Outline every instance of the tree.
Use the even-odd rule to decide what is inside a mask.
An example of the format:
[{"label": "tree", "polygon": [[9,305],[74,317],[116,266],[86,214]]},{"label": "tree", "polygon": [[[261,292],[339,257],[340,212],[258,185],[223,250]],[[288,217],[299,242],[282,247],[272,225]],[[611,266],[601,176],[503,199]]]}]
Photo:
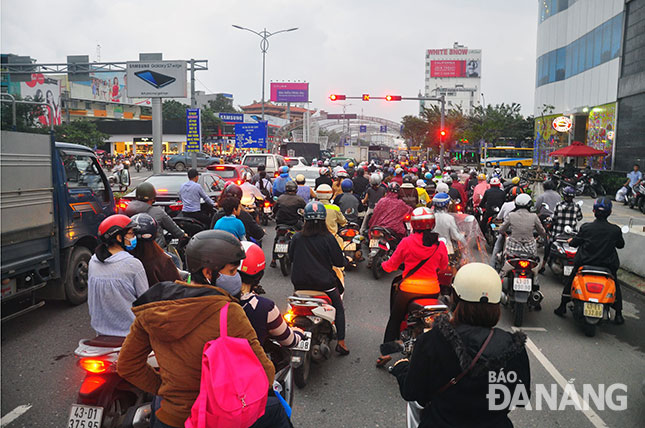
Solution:
[{"label": "tree", "polygon": [[162,109],[163,119],[166,120],[180,119],[185,121],[186,117],[186,109],[191,107],[187,105],[174,100],[165,100],[162,105]]},{"label": "tree", "polygon": [[233,106],[233,100],[227,97],[222,94],[216,94],[216,99],[208,102],[210,109],[214,112],[219,112],[234,113],[239,111]]},{"label": "tree", "polygon": [[84,120],[68,122],[61,125],[55,126],[55,133],[57,140],[66,142],[80,144],[93,148],[101,146],[110,136],[98,130],[95,122]]},{"label": "tree", "polygon": [[415,146],[422,146],[427,139],[428,129],[428,123],[424,120],[416,116],[407,115],[402,118],[402,129],[401,136],[408,141],[408,147]]},{"label": "tree", "polygon": [[468,119],[469,123],[465,135],[467,139],[474,142],[483,140],[487,142],[492,143],[501,137],[505,137],[520,141],[528,137],[532,137],[532,126],[527,123],[528,118],[525,118],[520,114],[521,106],[516,103],[507,104],[503,103],[496,105],[487,105],[486,108],[479,106],[475,107],[474,112]]}]

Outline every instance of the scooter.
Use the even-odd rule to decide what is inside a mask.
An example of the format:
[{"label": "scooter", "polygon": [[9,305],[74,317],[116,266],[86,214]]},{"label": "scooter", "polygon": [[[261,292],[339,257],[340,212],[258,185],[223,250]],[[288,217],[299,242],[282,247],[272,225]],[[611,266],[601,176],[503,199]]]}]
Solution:
[{"label": "scooter", "polygon": [[348,259],[347,270],[356,269],[358,266],[358,261],[360,261],[362,257],[361,245],[364,238],[360,233],[360,225],[353,223],[348,223],[346,226],[339,230],[338,234],[343,240],[343,251],[347,259]]},{"label": "scooter", "polygon": [[369,229],[368,234],[369,239],[368,243],[369,247],[368,266],[372,269],[373,277],[377,280],[381,278],[384,272],[381,267],[382,262],[387,261],[394,252],[398,240],[390,230],[386,228],[378,226],[375,226]]},{"label": "scooter", "polygon": [[574,259],[578,249],[569,245],[567,241],[575,235],[575,231],[569,228],[569,232],[565,228],[565,233],[556,236],[551,243],[551,250],[549,258],[547,262],[553,274],[559,277],[561,282],[564,283],[571,274],[574,266]]},{"label": "scooter", "polygon": [[[113,428],[121,427],[128,418],[126,414],[140,408],[140,417],[146,418],[145,405],[151,401],[152,397],[121,378],[116,371],[116,364],[121,347],[125,338],[112,336],[98,336],[93,339],[84,339],[79,342],[78,348],[74,352],[80,367],[87,373],[79,390],[77,402],[72,404],[67,426],[72,427],[90,427]],[[148,358],[148,363],[154,367],[158,366],[153,353]]]},{"label": "scooter", "polygon": [[534,277],[533,270],[539,263],[539,258],[535,258],[531,255],[521,254],[517,254],[505,259],[512,267],[505,276],[502,281],[502,296],[501,301],[503,305],[507,307],[511,306],[514,312],[514,320],[513,324],[517,327],[521,327],[523,321],[525,308],[528,307],[529,310],[541,310],[541,302],[544,296],[539,290],[539,286],[536,282]]},{"label": "scooter", "polygon": [[291,269],[291,262],[288,255],[289,246],[292,238],[295,234],[297,230],[296,230],[295,226],[285,225],[278,225],[276,228],[276,234],[274,248],[275,255],[279,262],[281,271],[284,276],[289,276]]},{"label": "scooter", "polygon": [[296,347],[292,348],[291,361],[295,384],[300,388],[304,388],[308,382],[312,361],[321,362],[330,358],[331,354],[330,342],[338,337],[335,322],[336,309],[331,305],[331,299],[323,292],[312,290],[299,290],[294,292],[293,296],[288,297],[288,305],[284,318],[288,325],[297,327],[303,330],[307,338],[300,341]]},{"label": "scooter", "polygon": [[631,191],[627,198],[629,207],[632,208],[636,208],[645,214],[645,184],[641,182],[634,186]]}]

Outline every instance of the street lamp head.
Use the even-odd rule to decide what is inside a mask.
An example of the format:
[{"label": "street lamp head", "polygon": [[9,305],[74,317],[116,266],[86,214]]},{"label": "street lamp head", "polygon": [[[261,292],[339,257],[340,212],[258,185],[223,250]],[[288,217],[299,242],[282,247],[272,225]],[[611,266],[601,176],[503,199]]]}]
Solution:
[{"label": "street lamp head", "polygon": [[232,27],[239,29],[243,29],[245,28],[238,25],[232,25]]},{"label": "street lamp head", "polygon": [[293,27],[295,28],[291,28],[287,30],[286,31],[288,32],[298,30],[298,27]]}]

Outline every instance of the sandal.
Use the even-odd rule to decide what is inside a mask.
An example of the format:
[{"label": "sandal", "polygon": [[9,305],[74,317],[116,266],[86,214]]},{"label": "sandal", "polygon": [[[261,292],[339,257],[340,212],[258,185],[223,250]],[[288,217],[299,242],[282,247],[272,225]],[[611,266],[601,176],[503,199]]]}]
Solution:
[{"label": "sandal", "polygon": [[342,347],[341,345],[337,344],[335,351],[341,355],[342,356],[344,356],[349,355],[350,351],[346,348]]},{"label": "sandal", "polygon": [[381,356],[377,359],[376,363],[376,367],[378,368],[382,368],[383,367],[389,362],[392,360],[392,356],[386,355],[388,356]]}]

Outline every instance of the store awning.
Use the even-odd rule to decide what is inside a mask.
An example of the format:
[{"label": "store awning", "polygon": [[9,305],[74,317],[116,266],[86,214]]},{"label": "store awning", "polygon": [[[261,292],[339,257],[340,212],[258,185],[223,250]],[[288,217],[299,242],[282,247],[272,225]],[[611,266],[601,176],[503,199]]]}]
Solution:
[{"label": "store awning", "polygon": [[555,151],[550,153],[550,156],[578,157],[603,156],[607,155],[607,153],[589,146],[585,145],[578,141],[574,141],[571,145]]}]

